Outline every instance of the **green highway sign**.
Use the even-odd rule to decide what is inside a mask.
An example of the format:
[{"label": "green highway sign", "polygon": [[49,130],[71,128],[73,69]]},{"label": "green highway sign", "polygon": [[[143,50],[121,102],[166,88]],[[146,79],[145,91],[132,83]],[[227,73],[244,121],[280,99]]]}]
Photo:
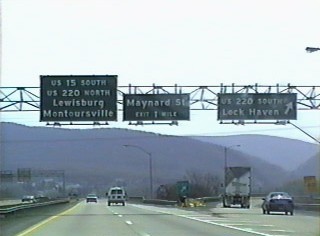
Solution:
[{"label": "green highway sign", "polygon": [[293,120],[297,119],[297,94],[293,93],[222,93],[218,95],[218,120]]},{"label": "green highway sign", "polygon": [[56,122],[65,121],[117,121],[117,75],[82,75],[70,76],[58,75],[56,76],[40,76],[41,84],[40,88],[41,92],[40,101],[40,121],[52,121]]},{"label": "green highway sign", "polygon": [[123,121],[150,121],[183,120],[190,120],[190,113],[189,94],[124,94],[123,103]]},{"label": "green highway sign", "polygon": [[189,196],[190,194],[190,185],[189,181],[178,181],[176,184],[176,188],[178,196]]}]

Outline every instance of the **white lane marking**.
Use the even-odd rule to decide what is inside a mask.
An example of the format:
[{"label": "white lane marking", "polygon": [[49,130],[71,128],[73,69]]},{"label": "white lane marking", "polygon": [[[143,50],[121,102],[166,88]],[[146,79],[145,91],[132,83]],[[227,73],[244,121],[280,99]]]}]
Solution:
[{"label": "white lane marking", "polygon": [[[230,219],[218,219],[213,217],[212,216],[211,221],[224,222],[230,222]],[[187,216],[187,215],[186,214],[186,216]]]},{"label": "white lane marking", "polygon": [[130,221],[126,221],[125,220],[126,224],[130,225],[134,224]]},{"label": "white lane marking", "polygon": [[[206,222],[211,222],[213,220],[209,219],[201,219],[201,221]],[[193,219],[193,218],[192,217],[192,219]],[[196,219],[196,218],[195,217],[195,219]]]},{"label": "white lane marking", "polygon": [[238,223],[242,223],[246,224],[244,223],[253,224],[258,224],[261,222],[254,221],[238,220],[230,219],[230,218],[228,219],[211,219],[211,221],[216,222],[225,222]]},{"label": "white lane marking", "polygon": [[181,215],[177,215],[179,216],[190,219],[195,220],[201,222],[202,222],[219,226],[236,230],[240,231],[257,235],[266,236],[274,236],[276,235],[264,233],[255,231],[253,229],[249,228],[241,228],[226,224],[223,224],[215,222],[205,222],[199,219],[194,218],[190,218],[186,216]]},{"label": "white lane marking", "polygon": [[251,225],[253,224],[247,223],[249,224],[237,223],[227,223],[223,225],[232,226],[240,226]]},{"label": "white lane marking", "polygon": [[276,229],[275,230],[271,230],[269,231],[275,232],[279,232],[290,233],[294,233],[295,231],[286,230]]},{"label": "white lane marking", "polygon": [[189,215],[187,216],[194,217],[202,217],[200,218],[205,217],[211,217],[212,219],[212,216],[207,214],[202,214],[204,215]]},{"label": "white lane marking", "polygon": [[115,215],[119,215],[117,212],[112,209],[108,207],[107,207],[110,212]]},{"label": "white lane marking", "polygon": [[186,215],[178,214],[173,212],[165,211],[158,207],[152,207],[148,206],[148,207],[140,205],[134,204],[131,205],[138,208],[146,209],[146,210],[159,212],[165,214],[174,215],[176,216],[185,218],[201,222],[206,223],[223,227],[240,231],[252,234],[264,236],[274,236],[276,235],[264,233],[255,231],[250,228],[247,228],[245,229],[232,226],[211,221],[204,221],[201,219],[196,218],[194,217],[190,217],[190,215]]},{"label": "white lane marking", "polygon": [[[133,222],[128,220],[124,222],[129,225],[133,225]],[[140,234],[143,236],[150,236],[152,235],[145,233]],[[119,214],[119,216],[120,216],[120,215]],[[122,216],[122,215],[121,214],[121,216]]]},{"label": "white lane marking", "polygon": [[258,225],[256,226],[263,227],[275,227],[275,225]]},{"label": "white lane marking", "polygon": [[[115,215],[116,215],[121,218],[124,216],[120,214],[109,208],[110,211]],[[125,221],[125,223],[129,225],[133,225],[133,222],[128,220],[129,221]],[[146,236],[152,236],[150,234],[144,233],[141,235]]]}]

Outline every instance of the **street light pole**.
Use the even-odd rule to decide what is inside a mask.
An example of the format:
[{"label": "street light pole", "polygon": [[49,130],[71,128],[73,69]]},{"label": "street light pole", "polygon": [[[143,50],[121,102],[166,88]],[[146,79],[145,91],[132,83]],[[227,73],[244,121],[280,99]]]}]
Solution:
[{"label": "street light pole", "polygon": [[232,148],[233,147],[239,147],[242,145],[237,144],[239,145],[233,145],[226,147],[224,147],[224,167],[226,171],[227,165],[228,167],[227,160],[227,150]]},{"label": "street light pole", "polygon": [[151,152],[147,152],[146,150],[139,146],[133,145],[122,145],[125,147],[130,147],[138,149],[147,154],[149,159],[149,173],[150,189],[150,197],[152,200],[153,194],[153,173],[152,160],[152,156]]},{"label": "street light pole", "polygon": [[239,147],[242,145],[236,144],[238,145],[233,145],[225,147],[224,148],[224,191],[226,191],[226,187],[227,181],[226,176],[228,164],[227,161],[227,150],[232,148],[233,147]]}]

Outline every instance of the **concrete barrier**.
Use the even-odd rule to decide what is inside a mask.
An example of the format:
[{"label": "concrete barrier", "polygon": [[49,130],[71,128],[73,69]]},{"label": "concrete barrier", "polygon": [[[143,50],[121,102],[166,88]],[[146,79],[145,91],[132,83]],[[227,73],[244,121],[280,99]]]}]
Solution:
[{"label": "concrete barrier", "polygon": [[163,200],[157,199],[144,199],[142,202],[142,203],[147,204],[163,205],[169,205],[171,206],[176,205],[179,203],[176,201]]}]

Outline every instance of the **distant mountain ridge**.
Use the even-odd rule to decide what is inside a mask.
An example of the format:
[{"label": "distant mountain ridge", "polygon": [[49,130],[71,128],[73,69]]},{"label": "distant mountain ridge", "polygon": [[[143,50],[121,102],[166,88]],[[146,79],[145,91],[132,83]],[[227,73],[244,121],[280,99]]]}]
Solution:
[{"label": "distant mountain ridge", "polygon": [[205,142],[217,144],[225,146],[240,145],[240,147],[233,148],[237,150],[259,158],[281,167],[289,171],[294,171],[307,161],[313,156],[317,154],[320,150],[319,145],[314,144],[298,140],[284,138],[272,136],[262,135],[232,135],[231,136],[227,136],[219,137],[221,136],[210,137],[198,136],[192,137],[198,140]]},{"label": "distant mountain ridge", "polygon": [[320,169],[319,171],[320,165],[320,152],[310,158],[303,164],[299,166],[296,170],[292,172],[292,176],[296,177],[294,178],[298,178],[302,179],[305,176],[316,176],[317,179],[320,179]]},{"label": "distant mountain ridge", "polygon": [[[229,142],[225,138],[222,146],[220,138],[211,137],[211,142],[200,140],[194,137],[187,137],[164,135],[126,129],[105,128],[85,129],[67,129],[48,127],[30,127],[9,123],[1,123],[1,170],[15,170],[19,168],[48,169],[65,169],[68,180],[74,183],[101,185],[120,179],[124,180],[128,185],[136,186],[148,184],[148,174],[149,162],[147,151],[151,154],[153,165],[154,182],[156,186],[174,182],[183,178],[187,171],[191,171],[216,175],[223,179],[224,155],[224,146],[231,146],[237,141],[243,144],[244,137],[231,137]],[[228,166],[252,166],[252,183],[254,189],[273,189],[287,181],[291,173],[278,166],[252,154],[243,145],[240,150],[235,148],[228,150]],[[125,148],[124,145],[138,146],[142,149],[130,147]],[[286,139],[280,139],[282,143],[290,142]],[[296,146],[300,142],[294,142]],[[257,140],[263,138],[258,136]],[[212,142],[220,139],[220,141]]]}]

